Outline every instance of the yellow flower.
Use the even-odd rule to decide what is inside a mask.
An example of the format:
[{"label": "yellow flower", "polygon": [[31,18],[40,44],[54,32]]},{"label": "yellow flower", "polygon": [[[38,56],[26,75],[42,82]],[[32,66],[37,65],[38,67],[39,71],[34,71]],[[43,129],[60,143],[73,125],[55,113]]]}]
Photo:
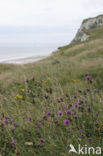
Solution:
[{"label": "yellow flower", "polygon": [[80,79],[72,79],[73,82],[80,82]]},{"label": "yellow flower", "polygon": [[13,98],[18,99],[22,99],[23,97],[23,96],[18,94]]},{"label": "yellow flower", "polygon": [[24,92],[24,89],[22,88],[18,91]]}]

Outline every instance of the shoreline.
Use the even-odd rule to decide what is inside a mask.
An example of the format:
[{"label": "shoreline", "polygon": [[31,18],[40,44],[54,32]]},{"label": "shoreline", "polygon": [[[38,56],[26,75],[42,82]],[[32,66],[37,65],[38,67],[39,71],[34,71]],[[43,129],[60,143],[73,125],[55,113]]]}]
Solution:
[{"label": "shoreline", "polygon": [[15,59],[11,58],[13,59],[9,59],[1,61],[0,60],[0,64],[21,64],[21,65],[35,62],[43,59],[49,56],[50,55],[45,55],[47,56],[33,56],[21,58],[13,58]]}]

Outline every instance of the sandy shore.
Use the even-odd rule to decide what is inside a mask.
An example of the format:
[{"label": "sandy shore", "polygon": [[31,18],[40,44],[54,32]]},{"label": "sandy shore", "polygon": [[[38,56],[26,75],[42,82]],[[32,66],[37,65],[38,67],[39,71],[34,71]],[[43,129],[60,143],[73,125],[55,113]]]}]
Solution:
[{"label": "sandy shore", "polygon": [[33,57],[21,58],[13,59],[9,59],[2,61],[0,61],[0,63],[4,63],[15,64],[26,64],[34,62],[42,59],[48,57],[46,56],[31,56]]}]

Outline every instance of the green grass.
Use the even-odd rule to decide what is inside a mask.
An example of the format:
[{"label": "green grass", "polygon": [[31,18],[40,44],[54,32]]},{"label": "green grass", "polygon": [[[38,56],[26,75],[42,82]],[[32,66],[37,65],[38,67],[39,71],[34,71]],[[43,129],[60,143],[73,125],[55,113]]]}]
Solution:
[{"label": "green grass", "polygon": [[[16,65],[0,64],[0,137],[0,154],[4,156],[13,156],[17,155],[24,156],[67,156],[74,155],[68,153],[70,146],[68,145],[73,144],[76,148],[78,144],[91,146],[96,147],[98,146],[103,147],[103,118],[102,114],[103,110],[103,47],[102,43],[103,41],[103,27],[91,30],[89,33],[91,36],[90,40],[82,43],[77,43],[63,47],[59,48],[58,52],[54,53],[49,57],[43,60],[33,63],[25,65]],[[85,79],[85,75],[89,73],[91,74],[91,81]],[[77,103],[78,99],[80,99],[79,107],[75,108],[73,104]],[[70,124],[67,126],[64,125],[64,120],[70,120]],[[71,110],[71,114],[67,115],[66,112],[68,109]],[[12,140],[16,140],[16,143],[14,147],[12,145]],[[62,114],[60,117],[57,113],[62,110]],[[97,93],[92,92],[94,89],[98,89]],[[91,110],[87,110],[87,106],[90,106]],[[83,128],[83,133],[78,132]],[[73,98],[74,94],[76,94],[76,98]],[[89,91],[85,90],[89,87]],[[51,113],[47,116],[47,112]],[[16,121],[17,127],[15,124]]]}]

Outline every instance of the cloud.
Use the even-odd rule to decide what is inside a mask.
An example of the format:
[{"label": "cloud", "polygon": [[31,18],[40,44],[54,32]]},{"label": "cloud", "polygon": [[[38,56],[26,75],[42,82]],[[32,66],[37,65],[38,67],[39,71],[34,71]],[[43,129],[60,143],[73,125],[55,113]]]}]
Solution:
[{"label": "cloud", "polygon": [[68,26],[73,22],[77,21],[77,19],[80,23],[82,19],[87,17],[96,15],[102,13],[103,7],[103,1],[101,0],[90,0],[92,1],[84,0],[77,0],[79,1],[73,0],[30,0],[31,1],[25,0],[2,0],[4,1],[0,1],[0,25],[4,25],[9,26],[7,25],[16,26],[49,26],[49,27],[53,26],[68,25]]}]

